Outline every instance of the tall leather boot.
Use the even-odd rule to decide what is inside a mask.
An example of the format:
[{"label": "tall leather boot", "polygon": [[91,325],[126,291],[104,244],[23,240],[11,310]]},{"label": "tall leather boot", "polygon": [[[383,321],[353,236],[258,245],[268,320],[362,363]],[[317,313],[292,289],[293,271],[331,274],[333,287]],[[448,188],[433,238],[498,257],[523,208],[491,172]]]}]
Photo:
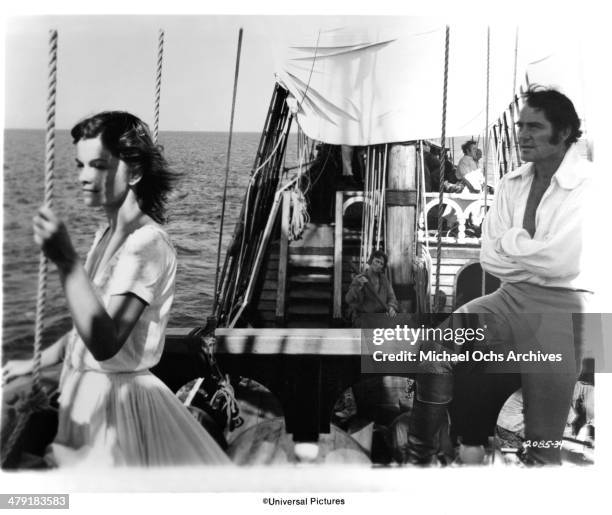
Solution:
[{"label": "tall leather boot", "polygon": [[416,393],[410,418],[405,451],[404,462],[414,464],[425,465],[433,462],[439,450],[440,444],[439,434],[441,430],[448,422],[447,408],[452,399],[453,387],[453,375],[448,373],[438,373],[434,374],[429,373],[416,375]]},{"label": "tall leather boot", "polygon": [[407,437],[407,443],[402,457],[404,463],[419,465],[428,465],[434,463],[439,449],[439,433],[444,426],[447,420],[447,405],[426,403],[415,399],[410,418]]}]

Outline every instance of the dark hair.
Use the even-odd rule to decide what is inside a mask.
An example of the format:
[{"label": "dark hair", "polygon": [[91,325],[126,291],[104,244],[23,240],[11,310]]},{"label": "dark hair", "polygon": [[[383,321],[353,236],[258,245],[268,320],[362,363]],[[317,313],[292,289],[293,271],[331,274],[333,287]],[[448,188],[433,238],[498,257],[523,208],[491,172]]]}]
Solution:
[{"label": "dark hair", "polygon": [[571,100],[566,96],[557,90],[536,85],[531,85],[523,97],[527,105],[533,109],[542,110],[546,118],[551,124],[553,128],[552,143],[559,143],[559,134],[561,130],[569,129],[570,133],[568,137],[565,141],[567,147],[576,142],[582,134],[580,127],[581,123],[574,106]]},{"label": "dark hair", "polygon": [[135,191],[141,210],[158,223],[164,223],[166,219],[165,212],[168,196],[174,184],[176,177],[169,169],[166,161],[162,153],[162,148],[153,142],[148,126],[137,117],[127,112],[117,111],[106,111],[84,119],[72,128],[71,133],[74,145],[81,140],[100,137],[104,147],[110,151],[113,156],[125,162],[131,171],[141,174],[141,178],[135,186]]},{"label": "dark hair", "polygon": [[384,268],[386,268],[388,262],[388,258],[386,254],[386,253],[381,250],[373,250],[368,260],[368,264],[371,264],[374,259],[377,258],[382,259],[384,262]]},{"label": "dark hair", "polygon": [[464,154],[467,154],[471,146],[477,144],[477,142],[473,140],[469,140],[462,145],[461,148]]}]

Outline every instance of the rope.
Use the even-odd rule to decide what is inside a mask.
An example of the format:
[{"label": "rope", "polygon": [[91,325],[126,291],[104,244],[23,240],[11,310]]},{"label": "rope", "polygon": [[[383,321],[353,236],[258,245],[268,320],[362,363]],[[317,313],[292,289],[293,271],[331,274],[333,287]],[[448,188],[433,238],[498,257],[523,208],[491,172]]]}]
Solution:
[{"label": "rope", "polygon": [[516,80],[517,72],[518,52],[519,32],[519,28],[518,26],[516,27],[515,36],[514,61],[513,78],[513,83],[512,98],[514,98],[516,94]]},{"label": "rope", "polygon": [[317,36],[317,38],[315,46],[315,50],[312,62],[306,87],[303,92],[302,98],[298,104],[298,108],[300,108],[306,96],[309,89],[312,76],[316,62],[318,54],[319,43],[321,32],[319,29]]},{"label": "rope", "polygon": [[[253,171],[248,184],[245,199],[245,205],[246,209],[243,210],[243,227],[245,228],[242,237],[240,251],[237,262],[237,271],[236,275],[239,277],[242,270],[242,265],[245,257],[244,253],[247,236],[247,229],[248,219],[250,215],[248,211],[248,207],[250,202],[251,193],[257,179],[257,175],[275,155],[281,144],[287,136],[290,124],[286,124],[283,129],[283,130],[270,154],[262,164]],[[221,243],[219,240],[218,253],[220,253]]]},{"label": "rope", "polygon": [[217,388],[218,388],[211,399],[210,403],[213,408],[216,409],[225,411],[227,426],[231,431],[242,425],[244,421],[240,415],[239,406],[236,399],[235,392],[231,384],[229,375],[227,373],[223,378],[218,381]]},{"label": "rope", "polygon": [[218,301],[218,284],[220,268],[221,251],[224,221],[226,205],[228,179],[230,168],[230,157],[233,131],[233,127],[239,70],[242,39],[243,30],[241,27],[239,31],[235,72],[230,120],[230,124],[226,165],[226,169],[223,193],[221,216],[218,242],[216,268],[215,272],[214,295],[212,313],[216,313]]},{"label": "rope", "polygon": [[[429,253],[427,227],[427,217],[425,211],[426,202],[425,191],[425,182],[424,177],[425,171],[423,141],[419,140],[419,172],[417,176],[417,209],[418,213],[415,231],[415,238],[413,256],[413,265],[412,269],[415,287],[416,303],[416,313],[428,313],[431,311],[430,290],[431,257]],[[424,242],[418,245],[419,240],[418,233],[421,226],[421,216],[423,220],[425,232]],[[421,255],[417,254],[419,249]]]},{"label": "rope", "polygon": [[[33,357],[33,377],[31,389],[28,395],[16,404],[17,420],[14,428],[5,446],[6,452],[3,458],[3,465],[7,462],[31,416],[34,412],[46,409],[51,405],[49,399],[41,385],[42,336],[44,328],[44,315],[46,304],[48,261],[42,251],[39,260],[38,282],[36,312]],[[54,182],[55,146],[55,116],[57,81],[57,52],[58,34],[56,30],[50,30],[49,37],[48,88],[46,114],[46,126],[44,194],[44,205],[48,208],[52,207]]]},{"label": "rope", "polygon": [[[46,117],[46,149],[44,191],[44,206],[51,208],[53,199],[55,152],[55,114],[57,79],[57,46],[58,36],[57,31],[52,30],[49,37],[48,90]],[[41,352],[42,334],[44,327],[44,316],[46,296],[48,261],[41,251],[39,263],[39,274],[34,349],[33,388],[40,389]]]},{"label": "rope", "polygon": [[424,239],[425,247],[429,254],[429,237],[428,226],[427,213],[425,210],[427,203],[425,185],[425,179],[424,175],[425,171],[423,144],[421,139],[420,144],[420,162],[421,166],[420,181],[420,188],[419,192],[421,199],[420,215],[423,216],[425,238]]},{"label": "rope", "polygon": [[20,397],[15,403],[15,424],[10,432],[10,435],[6,443],[2,445],[3,456],[2,457],[2,467],[8,468],[13,457],[13,454],[19,440],[31,417],[35,413],[49,410],[58,411],[51,405],[50,396],[44,389],[40,387],[36,391],[33,386],[31,391],[27,393],[22,393]]},{"label": "rope", "polygon": [[[231,431],[243,424],[243,420],[240,414],[240,409],[235,397],[235,393],[228,374],[222,374],[215,357],[216,341],[214,334],[210,334],[202,337],[202,345],[200,349],[211,370],[212,376],[216,383],[216,390],[210,399],[209,403],[212,408],[217,411],[225,411],[227,425]],[[199,379],[192,390],[197,392],[204,381]],[[193,400],[188,398],[185,402],[185,406]]]},{"label": "rope", "polygon": [[384,211],[383,206],[385,195],[385,186],[387,166],[387,145],[383,148],[367,147],[366,171],[364,179],[364,197],[362,215],[362,223],[360,257],[360,268],[363,269],[373,248],[380,249],[381,238],[384,225]]},{"label": "rope", "polygon": [[[490,27],[487,27],[487,57],[486,80],[486,98],[485,121],[484,155],[483,171],[485,180],[484,187],[484,203],[483,207],[485,214],[487,209],[488,191],[488,175],[487,171],[488,151],[488,144],[489,140],[488,133],[490,98]],[[486,293],[486,273],[483,267],[481,273],[481,293],[483,297]],[[484,222],[484,216],[483,218],[483,224]]]},{"label": "rope", "polygon": [[440,169],[440,180],[439,193],[438,216],[437,247],[436,272],[435,301],[433,308],[434,312],[439,312],[442,307],[439,302],[440,296],[440,278],[442,246],[442,226],[443,204],[444,182],[444,170],[446,162],[445,142],[447,97],[448,83],[449,44],[449,27],[447,24],[445,34],[445,50],[443,95],[442,116],[441,145],[442,150],[441,154]]},{"label": "rope", "polygon": [[[292,206],[290,218],[288,237],[290,241],[297,241],[302,235],[306,226],[310,221],[310,216],[308,212],[308,204],[306,195],[314,185],[314,182],[310,176],[305,174],[305,170],[306,164],[308,143],[306,137],[298,127],[298,147],[297,151],[298,159],[298,178],[290,192],[290,205]],[[307,176],[307,182],[302,179]],[[303,182],[306,182],[306,186],[302,186]],[[321,176],[320,172],[317,179]]]},{"label": "rope", "polygon": [[164,30],[159,29],[158,43],[157,66],[156,79],[155,100],[154,123],[153,140],[156,144],[158,140],[159,126],[160,102],[161,92],[162,68],[163,58]]},{"label": "rope", "polygon": [[385,204],[386,190],[387,163],[387,156],[388,146],[386,143],[384,148],[383,167],[383,173],[381,187],[381,196],[379,210],[378,226],[377,241],[377,250],[380,246],[381,234],[383,230],[383,208]]}]

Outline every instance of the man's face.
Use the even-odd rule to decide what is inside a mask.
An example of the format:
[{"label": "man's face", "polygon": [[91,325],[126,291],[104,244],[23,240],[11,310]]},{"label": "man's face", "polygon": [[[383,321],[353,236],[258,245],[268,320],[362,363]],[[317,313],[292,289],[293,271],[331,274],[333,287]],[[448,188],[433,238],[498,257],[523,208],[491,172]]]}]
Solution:
[{"label": "man's face", "polygon": [[375,273],[381,273],[384,267],[384,260],[381,258],[376,257],[374,258],[373,258],[371,263],[370,266],[371,270]]},{"label": "man's face", "polygon": [[525,105],[521,111],[518,123],[518,138],[522,161],[536,163],[558,158],[562,158],[565,153],[566,149],[565,141],[569,134],[569,130],[565,129],[559,132],[558,137],[555,142],[554,128],[541,110]]}]

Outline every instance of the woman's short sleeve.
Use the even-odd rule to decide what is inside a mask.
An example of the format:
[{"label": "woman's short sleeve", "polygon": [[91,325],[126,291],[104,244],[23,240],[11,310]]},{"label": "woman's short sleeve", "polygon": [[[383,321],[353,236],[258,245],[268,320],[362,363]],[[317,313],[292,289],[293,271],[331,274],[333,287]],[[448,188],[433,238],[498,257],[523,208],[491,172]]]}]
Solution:
[{"label": "woman's short sleeve", "polygon": [[109,295],[119,295],[131,293],[139,297],[149,305],[156,296],[160,287],[160,279],[164,277],[168,262],[169,247],[161,232],[156,230],[151,230],[145,227],[135,232],[128,238],[115,266],[108,291]]}]

